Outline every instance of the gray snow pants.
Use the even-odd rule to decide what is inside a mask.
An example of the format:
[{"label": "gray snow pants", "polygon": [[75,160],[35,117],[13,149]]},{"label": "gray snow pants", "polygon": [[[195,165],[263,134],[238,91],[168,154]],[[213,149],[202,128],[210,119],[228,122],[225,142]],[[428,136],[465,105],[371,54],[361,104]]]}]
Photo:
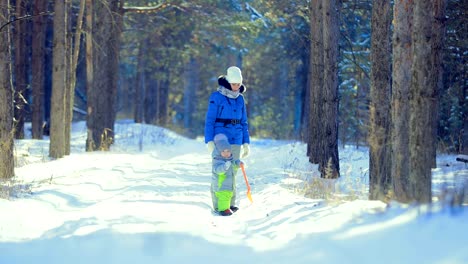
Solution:
[{"label": "gray snow pants", "polygon": [[[211,187],[211,195],[213,207],[214,210],[218,209],[217,208],[217,198],[215,194],[215,189],[217,185],[217,180],[212,180]],[[233,185],[233,195],[231,199],[231,206],[234,206],[236,203],[236,177],[238,169],[239,168],[235,168],[233,174],[233,180],[232,178]],[[233,160],[239,160],[240,158],[241,145],[231,145],[232,154],[233,156]]]}]

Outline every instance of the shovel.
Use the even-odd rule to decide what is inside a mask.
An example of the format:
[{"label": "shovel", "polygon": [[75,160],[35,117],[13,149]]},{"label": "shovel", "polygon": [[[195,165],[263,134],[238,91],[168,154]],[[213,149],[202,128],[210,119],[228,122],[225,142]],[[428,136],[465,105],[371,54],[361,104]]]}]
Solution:
[{"label": "shovel", "polygon": [[247,196],[251,203],[253,203],[253,200],[251,194],[251,188],[249,184],[247,176],[245,170],[245,168],[243,163],[240,164],[240,165],[244,178],[247,188]]}]

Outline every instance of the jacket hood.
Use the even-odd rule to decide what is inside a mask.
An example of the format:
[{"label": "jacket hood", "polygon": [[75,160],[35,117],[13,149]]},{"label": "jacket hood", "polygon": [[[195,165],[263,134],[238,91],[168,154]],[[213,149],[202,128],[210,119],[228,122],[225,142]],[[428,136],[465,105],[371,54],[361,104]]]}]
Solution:
[{"label": "jacket hood", "polygon": [[[229,82],[227,81],[226,76],[222,75],[218,77],[218,83],[219,85],[224,87],[229,90],[232,90]],[[246,90],[246,88],[244,84],[243,83],[239,89],[239,90],[240,93],[244,93]]]},{"label": "jacket hood", "polygon": [[221,152],[227,149],[227,150],[231,151],[231,146],[226,135],[224,134],[216,134],[213,140],[216,148],[219,152]]}]

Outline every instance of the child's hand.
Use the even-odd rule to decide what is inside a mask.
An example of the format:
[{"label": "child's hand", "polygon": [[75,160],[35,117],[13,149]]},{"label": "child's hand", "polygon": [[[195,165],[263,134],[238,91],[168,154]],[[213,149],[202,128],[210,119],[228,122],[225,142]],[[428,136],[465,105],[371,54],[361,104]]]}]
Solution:
[{"label": "child's hand", "polygon": [[224,165],[224,169],[227,170],[229,169],[231,165],[231,161],[226,161]]},{"label": "child's hand", "polygon": [[244,165],[244,161],[243,163],[241,160],[237,160],[234,162],[237,167],[241,167],[239,166]]}]

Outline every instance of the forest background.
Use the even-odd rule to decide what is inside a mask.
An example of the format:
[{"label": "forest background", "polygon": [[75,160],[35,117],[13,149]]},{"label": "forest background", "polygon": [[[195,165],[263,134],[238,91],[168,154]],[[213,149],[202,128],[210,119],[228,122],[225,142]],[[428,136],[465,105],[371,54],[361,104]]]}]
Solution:
[{"label": "forest background", "polygon": [[[170,128],[189,137],[195,137],[203,134],[205,113],[209,94],[217,88],[217,78],[231,65],[238,65],[242,67],[249,113],[250,128],[252,136],[279,139],[300,139],[302,130],[302,116],[307,85],[308,65],[310,53],[309,1],[234,1],[166,1],[168,5],[164,7],[157,1],[138,0],[125,1],[125,7],[147,7],[123,14],[124,29],[121,40],[116,109],[117,118],[131,119]],[[369,118],[368,110],[370,83],[370,46],[372,1],[352,0],[341,2],[339,46],[339,139],[341,144],[365,145]],[[467,89],[467,34],[466,1],[448,0],[447,4],[446,37],[443,58],[444,72],[443,89],[440,94],[440,120],[438,126],[438,136],[441,151],[460,152],[462,147],[463,129],[467,119],[468,107],[466,103]],[[47,6],[45,18],[44,91],[44,120],[49,120],[52,83],[53,1],[45,1]],[[17,104],[23,119],[30,122],[32,114],[32,76],[31,57],[34,38],[32,29],[19,33],[23,39],[25,62],[22,67],[27,81],[22,96],[26,100],[24,105]],[[75,101],[75,119],[83,121],[86,110],[86,71],[84,42],[78,59]],[[34,4],[41,1],[18,1],[26,7],[19,16],[23,17],[34,13]],[[71,11],[72,26],[76,25],[80,1],[73,0]],[[34,20],[28,19],[13,24],[17,31],[20,25],[28,29],[32,28]]]},{"label": "forest background", "polygon": [[[11,51],[11,59],[2,60],[11,64],[9,75],[14,92],[15,139],[24,138],[24,122],[32,121],[32,138],[42,138],[48,131],[48,123],[55,132],[54,114],[61,113],[55,109],[52,102],[61,102],[60,98],[70,98],[73,108],[58,119],[87,120],[92,134],[86,143],[89,149],[105,149],[107,141],[112,142],[112,130],[114,119],[129,119],[168,128],[191,138],[203,135],[205,113],[209,94],[217,88],[217,79],[229,65],[238,65],[243,71],[251,135],[260,138],[309,140],[308,127],[311,48],[311,12],[320,1],[242,1],[238,0],[216,1],[127,1],[119,0],[93,1],[1,0],[2,15],[2,41]],[[338,142],[342,145],[352,144],[358,147],[368,144],[370,124],[370,102],[372,98],[371,31],[373,15],[389,6],[390,1],[343,0],[335,2],[339,16],[335,16],[339,24],[337,64]],[[436,18],[443,26],[441,90],[437,90],[437,148],[438,152],[467,153],[468,142],[467,67],[467,1],[448,0],[433,2],[444,3],[443,16]],[[53,84],[59,70],[72,72],[66,79],[72,89],[63,89],[62,93],[71,92],[71,97],[54,93]],[[51,140],[50,157],[61,157],[68,152],[53,145],[58,140]],[[104,106],[105,112],[99,114],[94,105]],[[66,131],[61,136],[66,138],[70,133]],[[62,45],[65,50],[55,50]],[[86,37],[93,41],[83,41]]]}]

